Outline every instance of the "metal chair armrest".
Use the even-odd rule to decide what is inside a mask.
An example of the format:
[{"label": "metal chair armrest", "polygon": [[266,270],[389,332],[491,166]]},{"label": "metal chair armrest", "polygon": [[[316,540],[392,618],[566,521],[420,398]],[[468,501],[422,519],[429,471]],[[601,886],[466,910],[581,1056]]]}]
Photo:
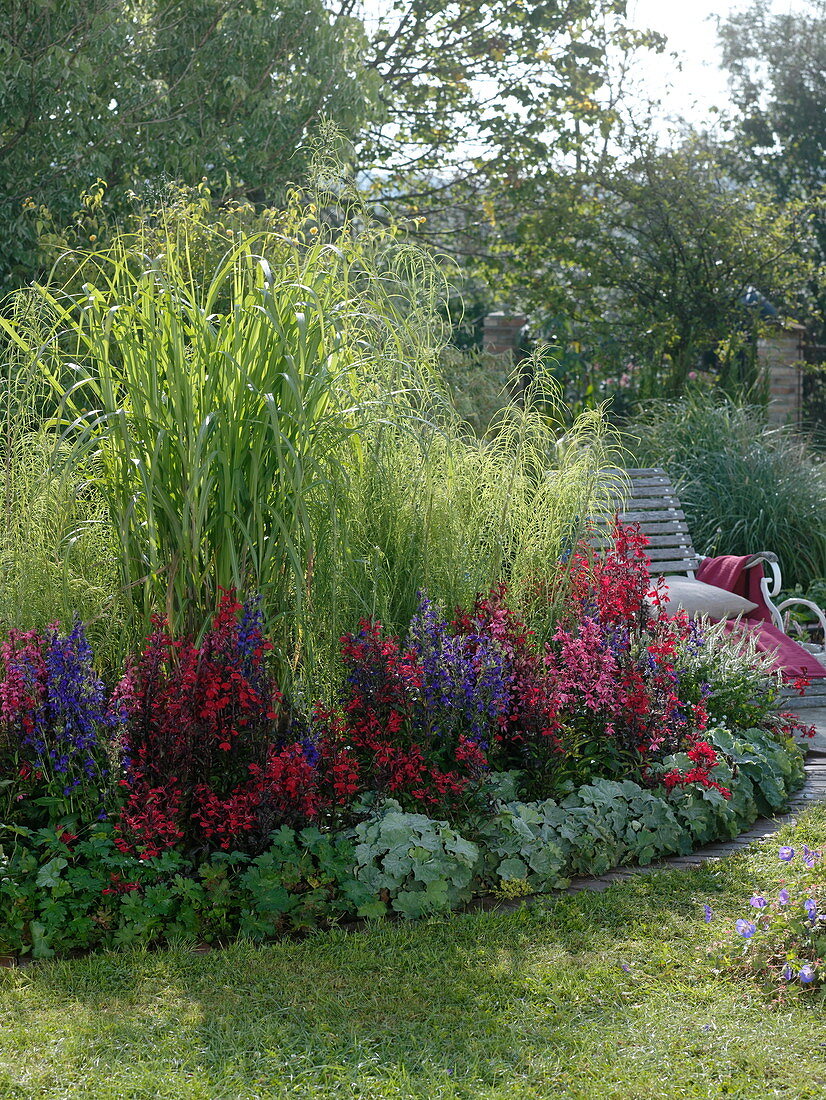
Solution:
[{"label": "metal chair armrest", "polygon": [[761,585],[764,594],[770,607],[775,608],[770,599],[779,595],[782,585],[782,578],[779,559],[775,553],[768,551],[761,551],[750,556],[745,564],[745,568],[749,569],[759,564],[767,564],[771,571],[771,580],[765,577]]}]

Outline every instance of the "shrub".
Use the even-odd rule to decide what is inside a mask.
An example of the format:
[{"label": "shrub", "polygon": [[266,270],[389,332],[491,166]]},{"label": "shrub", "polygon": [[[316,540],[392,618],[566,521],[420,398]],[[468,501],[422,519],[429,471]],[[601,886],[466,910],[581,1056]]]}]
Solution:
[{"label": "shrub", "polygon": [[808,585],[826,574],[826,484],[823,468],[808,449],[804,438],[785,428],[766,426],[763,411],[716,397],[694,396],[675,401],[646,404],[629,429],[633,465],[663,465],[676,485],[696,548],[702,554],[749,554],[768,549],[779,555],[787,586]]}]

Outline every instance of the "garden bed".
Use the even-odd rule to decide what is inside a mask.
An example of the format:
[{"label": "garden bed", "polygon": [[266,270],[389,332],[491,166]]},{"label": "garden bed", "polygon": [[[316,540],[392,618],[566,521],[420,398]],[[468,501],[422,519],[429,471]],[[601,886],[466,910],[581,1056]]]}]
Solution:
[{"label": "garden bed", "polygon": [[790,736],[796,720],[773,712],[777,684],[753,649],[735,645],[722,630],[667,616],[648,600],[650,582],[639,536],[619,531],[616,548],[597,560],[574,555],[570,615],[544,645],[532,638],[499,589],[449,620],[424,595],[404,643],[372,621],[342,640],[343,682],[335,705],[289,712],[266,667],[267,645],[254,601],[243,608],[229,593],[201,643],[171,636],[160,625],[112,692],[104,691],[79,622],[70,633],[12,634],[2,650],[4,676],[0,683],[6,758],[4,822],[0,830],[0,952],[41,957],[79,950],[187,940],[224,944],[238,937],[261,941],[357,918],[434,916],[460,907],[479,894],[504,899],[559,889],[573,875],[600,874],[622,864],[645,863],[740,833],[759,816],[778,812],[803,781],[802,755]]}]

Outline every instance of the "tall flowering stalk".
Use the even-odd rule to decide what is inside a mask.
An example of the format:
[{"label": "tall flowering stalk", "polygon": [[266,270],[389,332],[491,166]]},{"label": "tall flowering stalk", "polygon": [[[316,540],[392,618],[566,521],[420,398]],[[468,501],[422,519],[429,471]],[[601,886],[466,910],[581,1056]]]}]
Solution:
[{"label": "tall flowering stalk", "polygon": [[414,702],[413,727],[437,748],[439,744],[449,744],[461,735],[486,749],[506,719],[510,704],[506,658],[495,639],[479,631],[456,634],[428,597],[421,593],[419,606],[410,626],[409,637],[410,648],[417,655],[421,673],[420,693]]},{"label": "tall flowering stalk", "polygon": [[12,782],[8,789],[17,805],[18,814],[32,823],[43,824],[79,814],[102,816],[111,780],[108,745],[119,718],[110,712],[103,683],[94,671],[92,650],[86,638],[82,623],[78,621],[68,633],[62,635],[56,626],[42,633],[12,631],[0,648],[2,675],[0,682],[0,750]]}]

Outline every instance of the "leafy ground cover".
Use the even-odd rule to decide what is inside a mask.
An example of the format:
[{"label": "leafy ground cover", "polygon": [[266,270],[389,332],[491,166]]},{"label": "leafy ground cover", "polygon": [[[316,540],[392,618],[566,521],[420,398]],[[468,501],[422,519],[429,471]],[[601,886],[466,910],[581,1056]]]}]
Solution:
[{"label": "leafy ground cover", "polygon": [[[702,868],[638,876],[601,893],[566,896],[507,913],[456,915],[413,924],[378,924],[358,933],[341,930],[261,948],[241,944],[201,956],[185,943],[165,952],[108,954],[2,972],[0,979],[0,1019],[5,1037],[0,1055],[0,1096],[58,1098],[233,1097],[393,1098],[613,1097],[820,1097],[826,1086],[826,1029],[821,990],[793,988],[782,999],[751,978],[718,971],[707,951],[724,928],[732,931],[751,894],[777,892],[787,867],[778,857],[779,845],[826,844],[826,808],[817,807],[766,842]],[[706,903],[715,911],[713,924],[702,919]]]}]

